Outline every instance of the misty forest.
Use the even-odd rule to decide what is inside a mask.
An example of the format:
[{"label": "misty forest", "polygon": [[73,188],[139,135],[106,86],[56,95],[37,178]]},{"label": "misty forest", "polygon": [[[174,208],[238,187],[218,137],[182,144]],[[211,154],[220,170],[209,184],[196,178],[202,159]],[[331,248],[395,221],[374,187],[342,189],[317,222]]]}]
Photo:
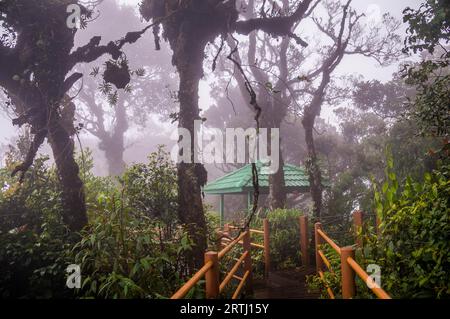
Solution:
[{"label": "misty forest", "polygon": [[450,298],[450,0],[37,0],[0,0],[0,298],[120,298],[172,299],[371,298]]}]

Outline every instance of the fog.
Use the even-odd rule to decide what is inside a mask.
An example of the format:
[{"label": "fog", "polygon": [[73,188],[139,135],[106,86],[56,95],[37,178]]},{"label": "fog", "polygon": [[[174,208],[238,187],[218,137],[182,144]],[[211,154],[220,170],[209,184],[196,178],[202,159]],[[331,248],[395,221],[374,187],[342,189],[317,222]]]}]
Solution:
[{"label": "fog", "polygon": [[[144,84],[137,82],[136,86],[142,85],[137,93],[135,105],[125,103],[127,126],[123,133],[124,143],[123,161],[128,165],[137,162],[145,162],[149,153],[156,150],[157,145],[164,144],[170,152],[175,146],[177,140],[169,138],[177,126],[177,122],[170,119],[170,113],[176,111],[178,102],[176,98],[178,75],[171,61],[172,52],[168,44],[163,40],[160,52],[155,50],[151,32],[147,32],[138,43],[126,45],[124,50],[132,69],[143,68],[155,74]],[[214,51],[212,45],[205,50],[204,75],[199,86],[199,106],[203,113],[208,115],[206,126],[224,129],[224,123],[238,123],[245,115],[248,119],[246,126],[252,126],[252,115],[246,105],[248,99],[235,89],[228,92],[228,86],[236,86],[236,81],[228,74],[218,71],[212,73],[211,66]],[[94,62],[79,67],[86,80],[77,82],[71,92],[77,107],[76,123],[85,125],[79,132],[79,137],[76,141],[76,151],[89,148],[93,153],[95,174],[105,176],[109,174],[105,151],[99,147],[99,138],[89,130],[79,114],[89,117],[92,113],[77,91],[84,91],[90,80],[93,97],[104,110],[104,130],[112,132],[117,119],[112,106],[108,106],[105,96],[94,92],[102,81],[88,74],[96,67],[100,67],[108,58],[102,58]],[[137,6],[138,0],[119,0],[115,3],[109,0],[104,2],[96,8],[97,16],[86,29],[78,30],[75,39],[75,48],[84,45],[94,36],[98,35],[102,37],[101,44],[118,39],[131,30],[140,30],[148,24],[140,17]],[[352,77],[367,80],[389,81],[401,62],[412,57],[399,56],[397,61],[393,60],[381,67],[373,58],[356,54],[343,56],[332,77],[339,83],[341,77]],[[351,6],[360,13],[365,13],[370,24],[381,24],[382,15],[387,12],[397,19],[401,20],[403,9],[407,6],[417,7],[420,1],[392,1],[382,0],[374,1],[354,0]],[[318,122],[332,129],[340,130],[340,124],[334,110],[343,106],[351,109],[352,105],[345,98],[335,103],[325,103],[322,108]],[[2,152],[7,149],[6,145],[12,143],[21,131],[12,125],[10,112],[0,112],[0,140]],[[303,141],[299,132],[291,129],[290,133],[298,136],[286,136],[292,121],[298,121],[294,111],[281,129],[282,148],[286,150],[294,147],[288,143],[292,138],[298,143],[294,146],[302,149]],[[296,31],[300,34],[305,34],[305,40],[313,45],[320,43],[327,43],[327,36],[322,33],[312,35],[308,33],[313,26],[312,21],[306,21],[298,26]],[[207,165],[210,181],[223,174],[223,170],[217,168],[217,165]],[[302,165],[304,153],[301,152],[290,158],[285,155],[292,164]],[[53,155],[45,142],[38,152]],[[127,92],[119,92],[119,98],[128,101]],[[406,32],[403,24],[395,31],[399,34]],[[314,67],[314,60],[305,64],[306,67]],[[226,90],[229,96],[225,100],[223,94]],[[134,85],[138,80],[133,78],[130,85]],[[218,115],[226,120],[215,120]],[[109,161],[121,160],[113,158]],[[219,42],[216,38],[215,45]]]}]

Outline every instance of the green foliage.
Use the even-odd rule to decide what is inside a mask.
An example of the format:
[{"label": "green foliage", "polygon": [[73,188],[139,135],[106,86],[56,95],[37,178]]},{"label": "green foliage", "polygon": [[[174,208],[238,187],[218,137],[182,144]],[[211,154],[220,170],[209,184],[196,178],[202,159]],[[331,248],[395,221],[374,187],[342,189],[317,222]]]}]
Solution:
[{"label": "green foliage", "polygon": [[320,248],[323,252],[325,256],[330,262],[332,271],[323,271],[323,280],[318,274],[314,275],[307,276],[306,281],[309,291],[320,293],[322,299],[329,299],[330,297],[327,291],[327,287],[331,289],[336,299],[342,297],[341,280],[341,275],[340,258],[339,254],[332,249],[332,247],[326,244],[320,246]]},{"label": "green foliage", "polygon": [[69,235],[64,226],[53,219],[49,215],[45,217],[39,234],[30,230],[9,232],[5,231],[0,231],[0,270],[2,274],[0,277],[0,298],[37,298],[70,297],[74,294],[66,287],[65,269],[70,262],[68,253],[70,248],[70,244],[74,239]]},{"label": "green foliage", "polygon": [[450,13],[448,0],[427,0],[420,5],[419,9],[415,10],[408,7],[403,12],[404,16],[403,21],[409,23],[407,31],[409,36],[404,40],[407,47],[415,52],[425,50],[432,52],[442,39],[448,43],[450,36]]},{"label": "green foliage", "polygon": [[[299,236],[299,217],[302,213],[294,209],[277,209],[268,213],[266,217],[268,219],[270,227],[270,256],[273,269],[285,269],[294,267],[300,265]],[[258,218],[254,222],[252,227],[259,229],[262,229],[262,220]]]},{"label": "green foliage", "polygon": [[392,170],[392,163],[390,163],[386,172],[387,180],[383,185],[381,190],[375,189],[374,203],[378,215],[381,219],[381,236],[367,236],[364,254],[365,259],[364,264],[375,263],[381,266],[382,272],[382,286],[395,297],[406,298],[416,298],[420,297],[437,298],[450,297],[450,278],[447,273],[450,266],[450,182],[449,178],[450,174],[449,165],[443,166],[432,174],[426,173],[423,183],[414,182],[411,178],[407,180],[401,191],[399,189],[395,174]]},{"label": "green foliage", "polygon": [[[186,252],[192,249],[192,243],[176,216],[176,171],[163,150],[150,155],[148,164],[134,165],[127,170],[117,184],[108,178],[95,177],[91,172],[92,158],[88,149],[78,159],[80,174],[84,182],[88,208],[89,224],[79,235],[70,233],[63,224],[61,216],[60,188],[55,169],[46,165],[48,158],[38,158],[28,172],[22,185],[16,178],[10,178],[10,170],[20,157],[19,152],[11,152],[7,168],[0,170],[0,217],[3,221],[0,230],[0,297],[19,298],[60,298],[64,297],[89,298],[167,298],[182,285],[187,274]],[[66,287],[66,267],[70,264],[81,265],[82,288],[74,291]],[[201,287],[190,292],[190,297],[197,297],[203,292]],[[212,219],[211,229],[215,227]]]},{"label": "green foliage", "polygon": [[449,43],[450,27],[450,12],[447,0],[426,0],[417,11],[410,8],[404,9],[404,22],[408,22],[408,35],[405,41],[405,51],[426,52],[432,56],[423,59],[418,65],[407,66],[403,75],[408,84],[415,86],[418,95],[410,104],[412,117],[416,119],[421,128],[422,133],[441,136],[448,136],[450,124],[450,76],[448,69],[450,62],[450,52],[444,47]]},{"label": "green foliage", "polygon": [[181,228],[172,231],[170,237],[164,234],[166,230],[166,225],[160,221],[150,218],[143,212],[132,211],[129,207],[123,206],[125,198],[101,198],[104,209],[83,233],[81,241],[76,244],[73,249],[75,264],[80,264],[83,277],[82,287],[78,294],[84,297],[121,298],[155,298],[168,297],[174,289],[182,284],[182,275],[186,270],[183,256],[184,252],[191,249],[191,244],[187,235]]},{"label": "green foliage", "polygon": [[48,157],[40,157],[35,160],[33,167],[27,172],[23,183],[20,183],[19,179],[15,177],[11,177],[11,170],[16,164],[16,162],[7,162],[7,168],[0,169],[0,185],[2,186],[0,192],[0,230],[6,231],[26,224],[29,229],[39,228],[43,221],[42,216],[47,213],[61,210],[60,195],[60,191],[58,181],[54,170],[47,168],[45,164],[48,160]]},{"label": "green foliage", "polygon": [[[408,177],[403,185],[399,185],[398,178],[395,173],[392,155],[388,152],[387,166],[385,171],[386,181],[380,186],[374,185],[374,193],[373,208],[381,221],[379,236],[373,227],[366,227],[362,250],[357,250],[356,259],[363,269],[370,264],[375,264],[381,267],[381,287],[395,298],[448,298],[450,294],[450,278],[447,273],[450,266],[450,165],[441,163],[439,170],[425,174],[423,182],[416,182]],[[324,244],[322,249],[331,263],[334,272],[324,274],[324,281],[317,276],[309,276],[308,281],[309,288],[316,291],[320,291],[323,297],[327,296],[326,287],[330,287],[338,298],[340,294],[340,263],[337,254]],[[375,298],[362,280],[357,279],[357,293],[356,298]]]},{"label": "green foliage", "polygon": [[128,200],[127,204],[133,209],[145,213],[148,217],[158,218],[168,224],[177,219],[177,212],[178,208],[177,199],[178,194],[177,189],[177,175],[176,168],[171,161],[168,153],[164,150],[162,146],[159,146],[157,151],[149,155],[147,164],[136,164],[131,166],[124,174],[122,180],[123,185],[127,192],[128,196]]}]

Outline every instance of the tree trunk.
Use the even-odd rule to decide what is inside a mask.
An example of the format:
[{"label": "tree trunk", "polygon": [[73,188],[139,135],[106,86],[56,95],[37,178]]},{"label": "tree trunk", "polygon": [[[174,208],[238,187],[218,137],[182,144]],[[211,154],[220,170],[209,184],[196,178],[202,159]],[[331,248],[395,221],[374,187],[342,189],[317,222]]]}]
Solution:
[{"label": "tree trunk", "polygon": [[[269,174],[269,204],[272,209],[278,209],[285,208],[287,195],[286,194],[284,172],[284,162],[283,155],[281,149],[281,144],[279,150],[273,150],[279,152],[279,167],[277,171],[273,174]],[[280,128],[279,124],[276,128]],[[270,146],[270,140],[268,144]]]},{"label": "tree trunk", "polygon": [[122,175],[126,166],[124,159],[125,144],[124,137],[125,133],[128,129],[129,126],[124,102],[121,98],[115,106],[115,125],[113,129],[111,135],[105,132],[101,138],[100,147],[104,152],[108,165],[108,172],[109,176],[118,176]]},{"label": "tree trunk", "polygon": [[286,204],[286,198],[285,183],[283,165],[284,167],[284,161],[282,157],[281,150],[280,152],[280,166],[277,172],[273,174],[269,175],[269,204],[272,210],[273,209],[285,208]]},{"label": "tree trunk", "polygon": [[274,104],[271,97],[267,95],[263,96],[268,100],[264,103],[260,103],[263,107],[262,118],[261,120],[262,128],[267,128],[268,133],[267,136],[267,143],[268,151],[271,155],[273,151],[279,153],[279,169],[273,174],[269,174],[269,193],[268,200],[270,209],[274,209],[285,208],[286,202],[286,195],[284,173],[283,167],[284,165],[283,155],[281,149],[281,140],[280,143],[280,148],[277,150],[272,150],[271,145],[272,128],[280,129],[282,121],[285,115],[285,110],[284,106]]},{"label": "tree trunk", "polygon": [[121,139],[119,135],[119,138],[109,143],[105,143],[102,140],[102,147],[104,144],[104,151],[108,166],[108,175],[113,177],[122,175],[124,171],[126,164],[123,158],[124,153],[123,140],[123,135]]},{"label": "tree trunk", "polygon": [[191,254],[191,268],[195,267],[197,268],[204,264],[204,252],[207,247],[206,223],[205,219],[201,192],[201,188],[207,181],[207,172],[202,164],[194,162],[194,151],[196,147],[196,142],[194,139],[194,120],[199,120],[198,92],[199,82],[203,74],[203,69],[204,45],[200,39],[195,39],[196,35],[191,32],[184,32],[185,39],[178,39],[176,44],[174,61],[180,76],[179,97],[180,106],[179,119],[179,127],[187,129],[190,133],[191,137],[191,163],[179,163],[177,166],[178,175],[179,217],[181,222],[187,225],[188,232],[195,245]]},{"label": "tree trunk", "polygon": [[85,199],[83,183],[79,176],[79,168],[74,158],[74,142],[70,135],[61,123],[60,117],[54,114],[50,120],[48,135],[48,139],[52,149],[58,172],[58,174],[62,189],[62,199],[64,211],[63,216],[63,220],[70,230],[75,231],[80,231],[88,222],[86,211]]},{"label": "tree trunk", "polygon": [[313,203],[313,212],[315,219],[320,218],[321,214],[322,202],[322,191],[321,174],[314,143],[313,132],[314,120],[307,116],[305,116],[302,121],[303,126],[305,131],[305,140],[307,148],[308,157],[306,161],[306,167],[309,175],[310,191],[312,197]]}]

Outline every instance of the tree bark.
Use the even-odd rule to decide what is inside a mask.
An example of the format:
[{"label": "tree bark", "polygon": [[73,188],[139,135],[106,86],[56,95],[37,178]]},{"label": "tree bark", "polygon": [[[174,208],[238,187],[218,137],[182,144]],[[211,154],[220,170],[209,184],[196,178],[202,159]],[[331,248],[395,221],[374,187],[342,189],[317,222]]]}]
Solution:
[{"label": "tree bark", "polygon": [[102,148],[104,151],[107,162],[108,168],[108,175],[113,177],[122,175],[126,166],[126,164],[123,158],[124,153],[123,136],[119,135],[117,139],[109,141],[105,143],[105,141],[101,141],[100,144],[102,144]]},{"label": "tree bark", "polygon": [[320,218],[321,214],[322,204],[322,191],[321,174],[315,147],[313,134],[314,120],[315,117],[312,117],[305,115],[302,121],[305,133],[305,139],[307,150],[308,157],[306,161],[306,167],[309,175],[310,191],[312,197],[313,203],[313,213],[315,218]]},{"label": "tree bark", "polygon": [[108,166],[108,172],[109,176],[119,176],[123,174],[126,164],[124,160],[125,142],[124,136],[126,131],[128,130],[128,121],[124,101],[120,99],[120,103],[114,106],[115,110],[115,125],[112,132],[110,134],[104,131],[99,136],[100,140],[99,147],[104,151]]},{"label": "tree bark", "polygon": [[48,127],[48,139],[52,149],[62,189],[62,201],[64,210],[63,215],[63,219],[65,223],[71,231],[79,231],[88,223],[86,212],[85,197],[84,192],[83,183],[79,176],[79,168],[74,158],[74,144],[73,140],[61,123],[59,116],[53,114]]},{"label": "tree bark", "polygon": [[182,162],[177,165],[178,177],[179,215],[180,221],[187,225],[188,232],[195,245],[192,250],[191,256],[191,269],[200,267],[204,261],[204,252],[207,247],[206,223],[203,206],[201,191],[201,187],[207,183],[207,173],[203,165],[195,162],[194,152],[196,147],[196,142],[194,139],[194,121],[200,119],[199,115],[198,94],[199,82],[203,74],[203,67],[204,47],[206,43],[197,37],[198,35],[186,25],[186,29],[178,38],[176,43],[170,42],[175,53],[174,62],[180,76],[179,97],[180,108],[179,117],[179,127],[186,129],[190,132],[191,138],[191,153],[190,155],[191,163]]},{"label": "tree bark", "polygon": [[284,166],[284,162],[281,150],[279,152],[279,163],[280,167],[276,173],[269,175],[269,204],[272,209],[286,208],[286,197],[285,182],[283,166]]}]

